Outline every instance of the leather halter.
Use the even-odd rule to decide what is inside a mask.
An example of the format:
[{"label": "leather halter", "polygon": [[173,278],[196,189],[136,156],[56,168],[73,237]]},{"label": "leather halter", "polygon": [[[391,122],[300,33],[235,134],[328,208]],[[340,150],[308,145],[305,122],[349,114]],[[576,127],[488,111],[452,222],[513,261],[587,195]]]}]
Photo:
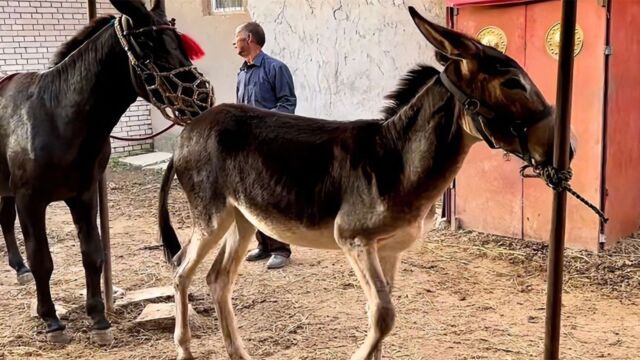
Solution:
[{"label": "leather halter", "polygon": [[[467,95],[455,85],[443,71],[439,76],[443,84],[463,107],[465,112],[471,118],[475,128],[478,133],[491,149],[495,149],[499,148],[485,130],[485,122],[495,117],[495,112],[485,106],[477,99]],[[511,153],[520,158],[528,164],[533,165],[531,155],[529,151],[527,131],[529,129],[550,115],[550,109],[545,109],[532,118],[530,122],[526,123],[520,120],[515,120],[509,124],[509,131],[518,139],[521,151],[521,153]]]}]

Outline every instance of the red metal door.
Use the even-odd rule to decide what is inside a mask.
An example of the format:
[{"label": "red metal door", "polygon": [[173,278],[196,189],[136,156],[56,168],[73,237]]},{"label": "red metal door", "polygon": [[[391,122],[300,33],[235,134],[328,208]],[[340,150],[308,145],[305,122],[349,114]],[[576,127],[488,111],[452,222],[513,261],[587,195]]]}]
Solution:
[{"label": "red metal door", "polygon": [[[462,227],[506,236],[522,238],[522,181],[519,175],[519,169],[523,162],[513,156],[507,162],[501,151],[489,149],[483,142],[474,145],[456,179],[455,199],[456,203],[456,217]],[[496,26],[503,30],[507,37],[506,53],[521,64],[525,61],[525,6],[496,7],[489,6],[487,7],[466,7],[461,10],[455,21],[456,29],[474,37],[485,26]]]},{"label": "red metal door", "polygon": [[613,246],[617,240],[630,234],[637,230],[640,223],[640,193],[638,184],[640,177],[640,126],[639,115],[640,93],[636,90],[640,82],[640,72],[637,64],[640,57],[640,24],[640,1],[622,0],[614,0],[611,4],[610,47],[615,50],[610,57],[608,88],[606,182],[606,212],[610,220],[606,227],[607,246]]},{"label": "red metal door", "polygon": [[[604,53],[606,29],[606,10],[595,1],[579,1],[577,23],[584,33],[583,47],[575,59],[572,110],[572,127],[578,139],[577,154],[571,166],[574,172],[572,187],[595,204],[599,204],[601,176],[603,99],[605,74]],[[525,66],[527,71],[549,102],[555,103],[557,74],[557,60],[550,56],[545,46],[547,30],[561,19],[561,1],[551,1],[531,4],[526,6],[526,47]],[[523,189],[523,224],[524,239],[546,240],[550,232],[550,215],[552,199],[552,191],[539,180],[525,179]],[[566,243],[574,247],[597,250],[599,235],[599,220],[592,211],[569,196],[567,214]]]},{"label": "red metal door", "polygon": [[[529,179],[523,181],[519,176],[518,170],[522,162],[512,156],[511,161],[505,161],[500,152],[490,150],[482,144],[477,144],[472,150],[456,179],[456,215],[462,227],[497,234],[526,239],[545,240],[549,237],[552,191],[539,180]],[[598,206],[601,194],[603,113],[604,102],[606,10],[595,1],[580,1],[578,8],[578,24],[583,32],[583,45],[575,61],[572,126],[578,138],[578,153],[572,165],[574,172],[573,187]],[[560,0],[540,1],[515,1],[519,4],[508,6],[471,6],[504,3],[500,1],[477,0],[449,0],[449,5],[462,6],[455,20],[455,28],[474,37],[482,27],[490,25],[498,26],[506,33],[508,41],[506,52],[524,67],[550,103],[554,103],[557,77],[557,60],[547,52],[546,39],[549,29],[561,19]],[[567,214],[567,245],[580,248],[597,249],[599,237],[599,219],[587,208],[570,197]]]}]

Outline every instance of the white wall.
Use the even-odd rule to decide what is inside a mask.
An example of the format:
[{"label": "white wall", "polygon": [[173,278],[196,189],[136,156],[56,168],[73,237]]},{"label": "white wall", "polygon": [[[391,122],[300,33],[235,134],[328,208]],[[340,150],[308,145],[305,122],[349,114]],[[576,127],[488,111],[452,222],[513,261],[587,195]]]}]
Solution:
[{"label": "white wall", "polygon": [[293,74],[298,97],[298,114],[336,119],[350,119],[378,117],[383,104],[383,96],[395,87],[401,76],[413,66],[419,63],[435,63],[432,50],[415,26],[406,8],[413,4],[426,18],[444,24],[444,5],[442,0],[299,0],[248,0],[250,15],[266,29],[267,41],[264,50],[288,64]]}]

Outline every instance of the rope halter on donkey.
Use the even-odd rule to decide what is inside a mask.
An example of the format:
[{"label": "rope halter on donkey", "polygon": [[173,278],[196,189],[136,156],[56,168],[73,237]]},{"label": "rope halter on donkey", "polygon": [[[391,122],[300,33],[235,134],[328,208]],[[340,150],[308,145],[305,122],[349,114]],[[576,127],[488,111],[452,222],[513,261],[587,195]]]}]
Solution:
[{"label": "rope halter on donkey", "polygon": [[[195,117],[214,105],[215,99],[212,86],[206,78],[194,65],[177,68],[170,71],[160,71],[150,59],[144,59],[140,49],[131,35],[151,31],[176,31],[174,19],[170,25],[152,26],[130,31],[128,30],[129,22],[127,18],[120,16],[115,21],[115,31],[122,46],[128,55],[131,67],[135,70],[140,77],[144,85],[148,100],[158,109],[165,118],[175,124],[183,126],[188,124]],[[193,59],[203,55],[201,49],[193,47],[195,43],[189,38],[180,33],[181,38],[190,52],[189,57]],[[188,83],[180,80],[181,76],[194,80]],[[139,58],[135,55],[134,51],[138,54]]]}]

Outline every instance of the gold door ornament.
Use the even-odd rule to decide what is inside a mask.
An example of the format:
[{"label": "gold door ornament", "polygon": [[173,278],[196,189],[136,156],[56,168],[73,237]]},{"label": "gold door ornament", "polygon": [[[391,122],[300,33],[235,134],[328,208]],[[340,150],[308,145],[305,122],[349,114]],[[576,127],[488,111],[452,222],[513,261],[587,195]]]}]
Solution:
[{"label": "gold door ornament", "polygon": [[[561,25],[559,21],[549,28],[546,34],[545,39],[545,46],[547,51],[554,59],[558,59],[559,54],[560,38],[560,27]],[[580,26],[576,25],[575,34],[574,56],[577,56],[583,48],[584,34]]]},{"label": "gold door ornament", "polygon": [[477,33],[476,38],[484,45],[493,47],[503,53],[505,53],[507,46],[507,36],[503,30],[496,26],[488,26],[483,28]]}]

